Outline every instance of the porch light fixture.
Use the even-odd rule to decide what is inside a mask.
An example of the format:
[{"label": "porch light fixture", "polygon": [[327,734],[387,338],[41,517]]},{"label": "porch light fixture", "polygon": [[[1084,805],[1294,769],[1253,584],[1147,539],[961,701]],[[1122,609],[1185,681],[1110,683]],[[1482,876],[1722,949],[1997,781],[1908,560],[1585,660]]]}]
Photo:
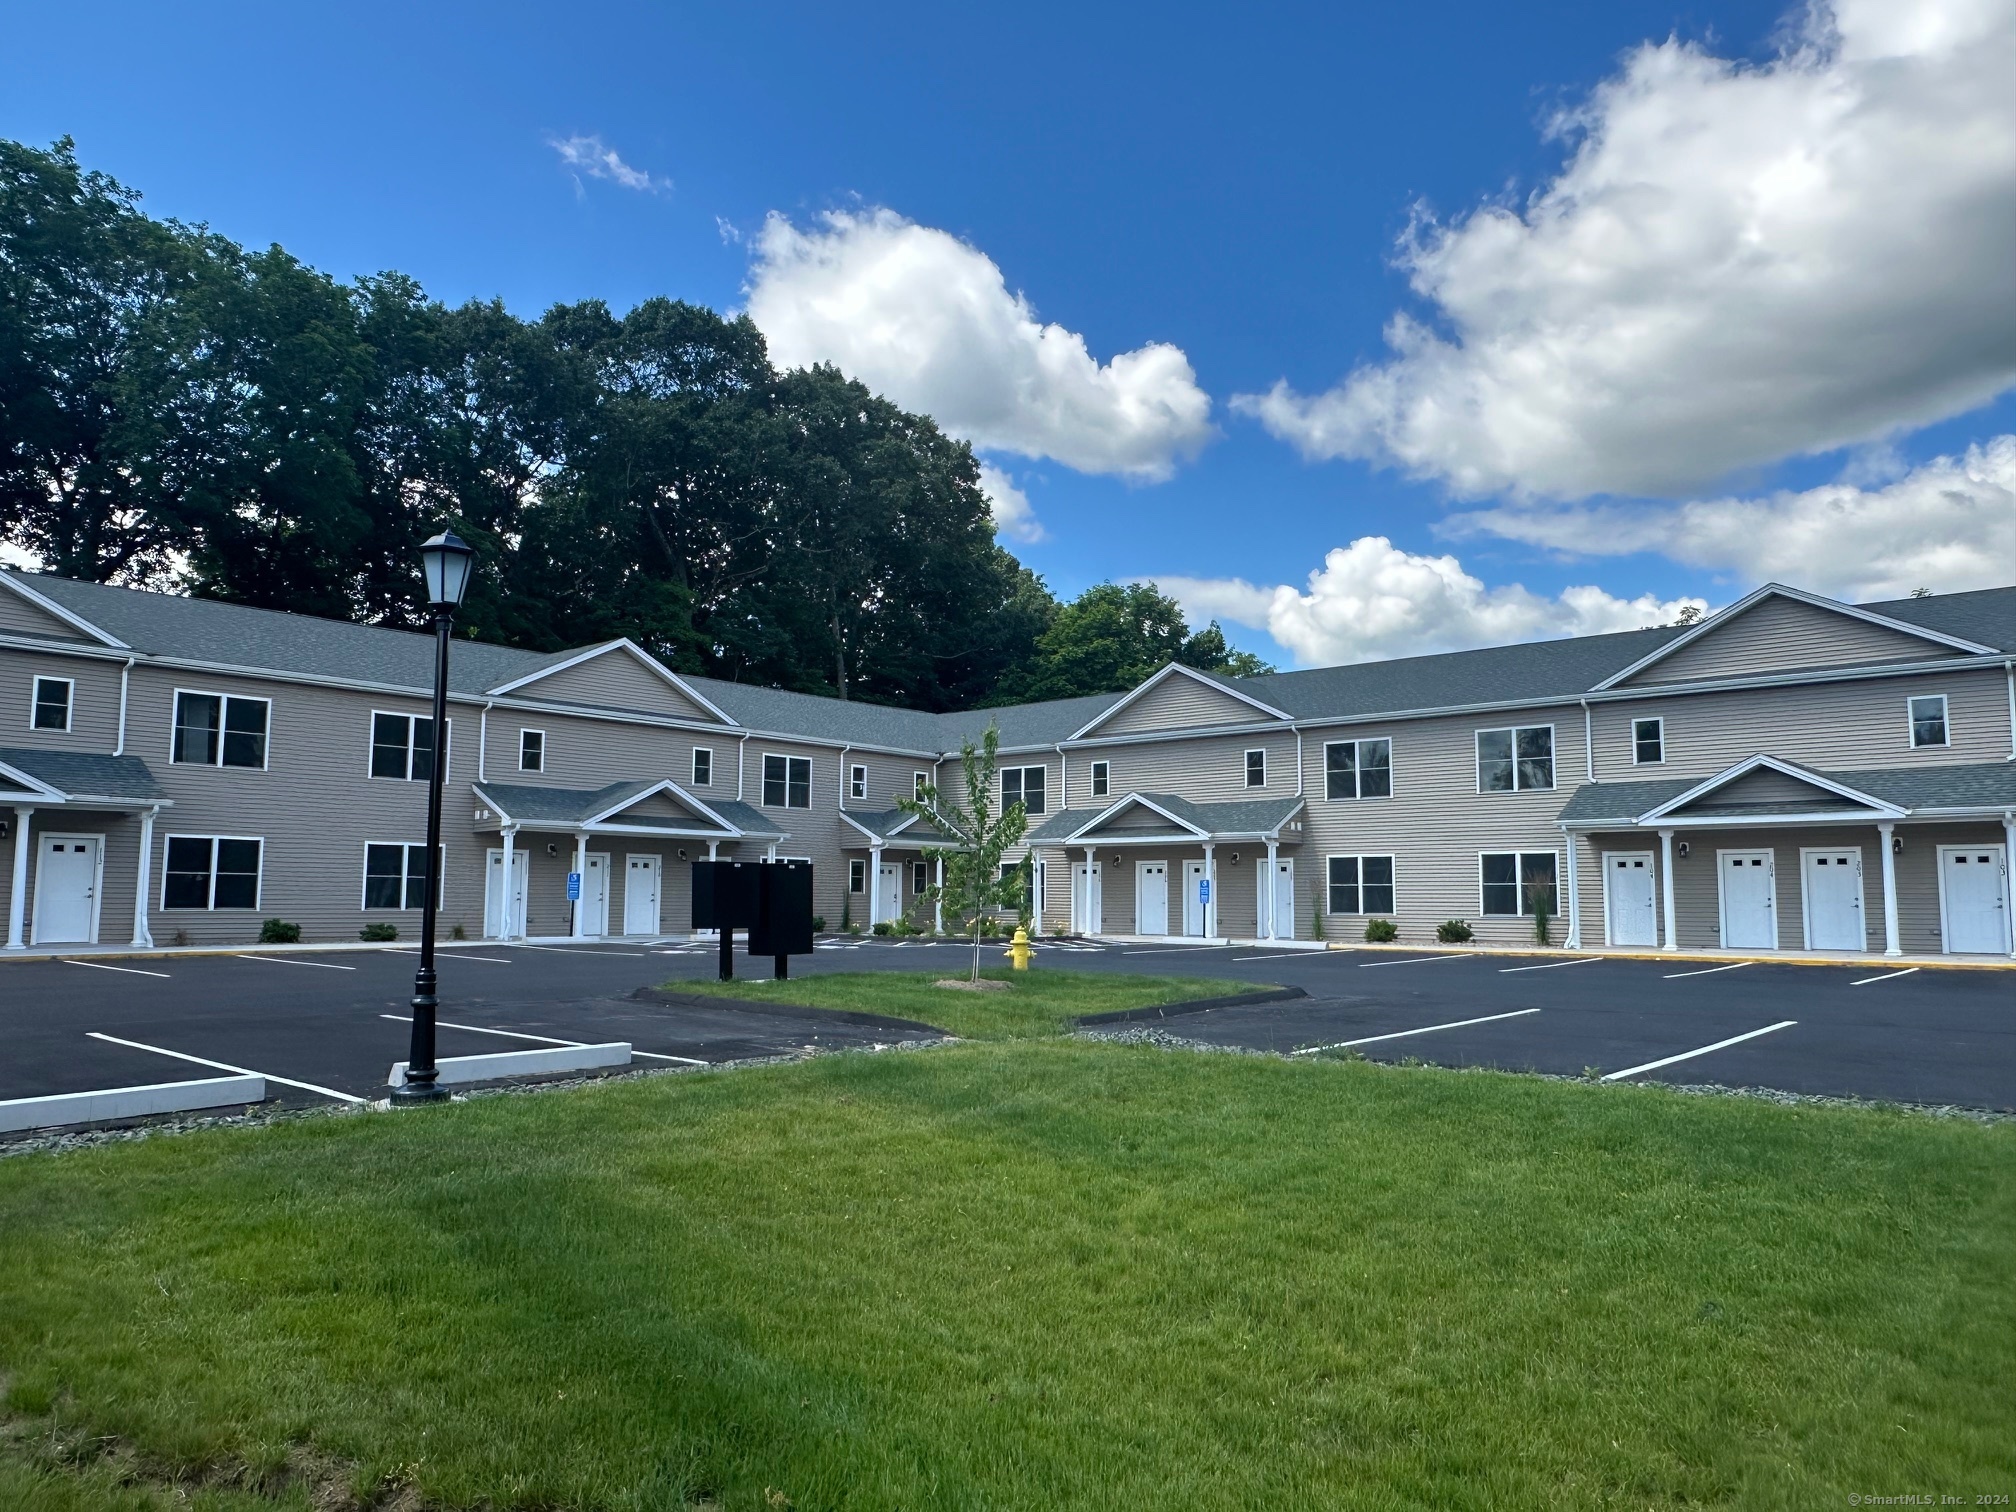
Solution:
[{"label": "porch light fixture", "polygon": [[440,882],[442,810],[446,749],[446,699],[453,616],[466,591],[473,563],[474,550],[452,532],[444,531],[422,544],[420,552],[436,638],[432,714],[433,758],[430,765],[420,961],[415,980],[410,1047],[405,1081],[389,1094],[394,1105],[420,1105],[448,1100],[448,1091],[439,1085],[436,1049],[437,976],[435,962]]},{"label": "porch light fixture", "polygon": [[1689,843],[1683,840],[1677,843],[1676,850],[1678,858],[1683,860],[1688,858],[1689,852]]},{"label": "porch light fixture", "polygon": [[1903,841],[1901,835],[1893,835],[1892,840],[1892,850],[1894,855],[1901,855],[1904,851]]}]

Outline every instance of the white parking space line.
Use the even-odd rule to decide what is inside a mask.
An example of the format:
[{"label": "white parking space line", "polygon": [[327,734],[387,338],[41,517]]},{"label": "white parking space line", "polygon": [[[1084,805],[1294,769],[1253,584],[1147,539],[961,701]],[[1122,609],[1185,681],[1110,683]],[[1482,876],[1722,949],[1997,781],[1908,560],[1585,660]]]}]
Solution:
[{"label": "white parking space line", "polygon": [[1731,964],[1664,975],[1664,979],[1671,980],[1729,971],[1753,965],[1758,963],[1745,961]]},{"label": "white parking space line", "polygon": [[572,947],[556,947],[519,944],[510,947],[520,949],[546,951],[557,953],[581,953],[605,956],[632,956],[643,959],[648,952],[638,951],[595,949]]},{"label": "white parking space line", "polygon": [[1912,967],[1886,973],[1880,975],[1851,982],[1850,986],[1860,986],[1890,980],[1917,972],[1920,968]]},{"label": "white parking space line", "polygon": [[130,968],[68,958],[62,958],[65,964],[90,967],[96,969],[148,976],[165,979],[169,978],[169,973]]},{"label": "white parking space line", "polygon": [[1540,1008],[1530,1008],[1504,1013],[1439,1024],[1296,1050],[1292,1055],[1309,1055],[1324,1051],[1351,1047],[1528,1015],[1540,1012]]},{"label": "white parking space line", "polygon": [[1518,972],[1533,971],[1596,963],[1599,958],[1592,957],[1587,958],[1550,962],[1534,965],[1500,969],[1500,974],[1509,974]]},{"label": "white parking space line", "polygon": [[315,1084],[295,1080],[210,1059],[92,1031],[87,1033],[87,1037],[149,1052],[241,1075],[262,1076],[267,1080],[352,1104],[363,1104],[366,1099]]},{"label": "white parking space line", "polygon": [[1224,945],[1207,945],[1194,947],[1141,947],[1122,950],[1121,954],[1152,954],[1189,953],[1232,948]]},{"label": "white parking space line", "polygon": [[330,963],[310,962],[294,960],[265,955],[247,955],[237,955],[237,959],[320,969],[333,969],[351,971],[358,969],[353,966]]},{"label": "white parking space line", "polygon": [[[553,1037],[442,1021],[437,1019],[437,1027],[518,1039],[572,1048],[586,1048],[588,1043]],[[639,1051],[632,1047],[632,1055],[696,1065],[711,1065],[707,1061],[689,1057]],[[412,1017],[387,1013],[380,1016],[387,1020],[410,1023]]]},{"label": "white parking space line", "polygon": [[[470,960],[499,964],[515,964],[508,958],[486,957],[465,952],[458,951],[436,955],[439,962]],[[417,949],[390,948],[381,953],[396,954],[415,957],[421,955]]]},{"label": "white parking space line", "polygon": [[1782,1021],[1775,1024],[1729,1038],[1695,1049],[1605,1075],[1600,1079],[1606,1083],[1633,1076],[1703,1055],[1795,1025],[1797,1021]]},{"label": "white parking space line", "polygon": [[1426,957],[1356,963],[1362,968],[1384,967],[1402,965],[1431,963],[1456,959],[1473,958],[1477,952],[1462,952]]}]

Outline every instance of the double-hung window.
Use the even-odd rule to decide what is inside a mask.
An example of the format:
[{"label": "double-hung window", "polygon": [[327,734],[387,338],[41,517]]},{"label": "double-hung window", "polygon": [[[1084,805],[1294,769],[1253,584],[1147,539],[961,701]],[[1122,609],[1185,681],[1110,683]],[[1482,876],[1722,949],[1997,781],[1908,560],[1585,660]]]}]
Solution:
[{"label": "double-hung window", "polygon": [[1395,909],[1394,861],[1392,856],[1332,856],[1327,858],[1328,912],[1334,914],[1391,914]]},{"label": "double-hung window", "polygon": [[1090,794],[1094,797],[1108,797],[1110,786],[1110,764],[1106,761],[1093,761],[1090,766]]},{"label": "double-hung window", "polygon": [[693,749],[691,771],[693,785],[701,786],[711,785],[712,765],[712,749],[701,747]]},{"label": "double-hung window", "polygon": [[923,801],[926,790],[931,784],[931,774],[924,771],[914,771],[913,776],[913,798],[918,801]]},{"label": "double-hung window", "polygon": [[1477,731],[1476,736],[1478,791],[1488,792],[1550,789],[1554,787],[1553,729],[1550,725]]},{"label": "double-hung window", "polygon": [[[426,889],[424,844],[402,843],[369,843],[366,848],[363,906],[367,909],[417,909],[422,907]],[[437,868],[435,891],[438,906],[442,888]]]},{"label": "double-hung window", "polygon": [[434,723],[432,717],[373,711],[370,777],[400,780],[425,781],[432,778],[435,743]]},{"label": "double-hung window", "polygon": [[32,727],[37,730],[68,731],[71,727],[74,686],[73,679],[39,676],[34,679],[31,718]]},{"label": "double-hung window", "polygon": [[529,772],[539,773],[544,771],[545,743],[545,733],[540,729],[521,729],[520,736],[519,770]]},{"label": "double-hung window", "polygon": [[763,759],[763,805],[767,807],[809,809],[811,805],[811,758],[767,753]]},{"label": "double-hung window", "polygon": [[1045,812],[1045,767],[1039,766],[1003,768],[1001,775],[1003,811],[1019,801],[1028,815],[1036,815]]},{"label": "double-hung window", "polygon": [[857,894],[866,893],[867,864],[865,860],[858,858],[851,858],[848,863],[848,888],[850,893]]},{"label": "double-hung window", "polygon": [[1556,855],[1552,852],[1531,853],[1483,853],[1480,858],[1481,911],[1484,915],[1517,916],[1534,914],[1536,904],[1543,901],[1549,914],[1556,913]]},{"label": "double-hung window", "polygon": [[1636,719],[1632,723],[1633,764],[1656,764],[1664,762],[1663,718],[1653,717]]},{"label": "double-hung window", "polygon": [[1267,779],[1266,775],[1267,755],[1265,749],[1251,749],[1244,752],[1245,778],[1245,787],[1265,787]]},{"label": "double-hung window", "polygon": [[867,769],[865,765],[856,764],[850,767],[849,780],[849,797],[856,800],[866,800],[868,787]]},{"label": "double-hung window", "polygon": [[162,900],[162,908],[184,910],[255,909],[259,906],[263,841],[259,838],[173,835],[167,838]]},{"label": "double-hung window", "polygon": [[1392,795],[1391,740],[1384,738],[1329,743],[1325,745],[1325,792],[1328,799],[1383,798]]},{"label": "double-hung window", "polygon": [[1910,740],[1913,748],[1947,746],[1949,741],[1947,698],[1944,694],[1912,697],[1909,701]]},{"label": "double-hung window", "polygon": [[172,763],[262,769],[266,766],[270,702],[265,699],[179,691],[175,694]]},{"label": "double-hung window", "polygon": [[930,887],[928,863],[923,861],[913,861],[911,865],[911,889],[914,896],[921,898]]}]

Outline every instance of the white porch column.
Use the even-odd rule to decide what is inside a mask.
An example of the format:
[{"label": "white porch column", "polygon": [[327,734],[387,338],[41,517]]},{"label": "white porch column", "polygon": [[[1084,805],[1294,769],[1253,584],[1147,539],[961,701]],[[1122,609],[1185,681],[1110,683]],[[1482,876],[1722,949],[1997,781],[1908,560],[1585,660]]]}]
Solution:
[{"label": "white porch column", "polygon": [[1033,896],[1032,917],[1033,936],[1040,938],[1043,932],[1043,916],[1045,869],[1040,856],[1032,850],[1031,855]]},{"label": "white porch column", "polygon": [[31,807],[16,807],[9,904],[7,949],[17,951],[25,949],[26,896],[31,818],[35,810]]},{"label": "white porch column", "polygon": [[718,840],[708,840],[708,858],[709,862],[718,860]]},{"label": "white porch column", "polygon": [[500,881],[500,938],[508,941],[513,937],[517,916],[514,892],[514,865],[515,827],[506,826],[501,829],[502,851],[502,875]]},{"label": "white porch column", "polygon": [[2003,892],[2005,927],[2010,933],[2010,955],[2016,959],[2016,811],[2005,811],[2003,826],[2005,834]]},{"label": "white porch column", "polygon": [[1203,927],[1206,938],[1217,938],[1218,891],[1215,867],[1215,845],[1207,842],[1203,846],[1205,870],[1205,879],[1208,885],[1208,896],[1203,913]]},{"label": "white porch column", "polygon": [[944,933],[943,895],[944,879],[944,858],[942,851],[936,856],[936,882],[937,894],[934,900],[934,932],[941,935]]},{"label": "white porch column", "polygon": [[1081,926],[1083,932],[1089,935],[1101,933],[1103,922],[1101,902],[1098,893],[1096,847],[1088,846],[1084,848],[1086,872],[1085,897],[1085,916]]},{"label": "white porch column", "polygon": [[151,891],[151,863],[155,823],[159,810],[151,808],[142,812],[137,866],[132,945],[138,948],[152,948],[154,944],[149,921],[149,903]]},{"label": "white porch column", "polygon": [[1894,823],[1881,821],[1878,825],[1883,887],[1883,904],[1886,958],[1902,956],[1899,938],[1899,923],[1893,845]]},{"label": "white porch column", "polygon": [[870,847],[867,882],[868,894],[868,926],[872,934],[873,926],[879,922],[879,876],[883,849],[879,844]]},{"label": "white porch column", "polygon": [[1270,940],[1279,938],[1277,914],[1277,897],[1278,841],[1271,839],[1266,842],[1266,873],[1259,890],[1261,901],[1258,907],[1258,917],[1264,921],[1262,937]]},{"label": "white porch column", "polygon": [[1565,943],[1566,949],[1581,950],[1581,913],[1579,901],[1579,860],[1580,844],[1578,834],[1566,830],[1568,934]]},{"label": "white porch column", "polygon": [[1678,951],[1676,893],[1673,869],[1673,830],[1663,829],[1658,832],[1661,844],[1660,864],[1665,939],[1662,949],[1669,951]]},{"label": "white porch column", "polygon": [[578,940],[587,938],[585,914],[588,900],[587,863],[588,834],[585,830],[577,833],[573,870],[580,876],[580,896],[575,902],[572,911],[572,937]]}]

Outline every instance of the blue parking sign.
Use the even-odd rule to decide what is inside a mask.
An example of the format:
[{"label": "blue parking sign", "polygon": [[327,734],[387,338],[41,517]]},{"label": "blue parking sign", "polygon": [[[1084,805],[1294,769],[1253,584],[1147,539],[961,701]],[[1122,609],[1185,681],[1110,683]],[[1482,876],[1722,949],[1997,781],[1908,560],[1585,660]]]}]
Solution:
[{"label": "blue parking sign", "polygon": [[1200,902],[1208,905],[1211,899],[1212,882],[1208,877],[1199,879],[1199,888]]},{"label": "blue parking sign", "polygon": [[580,900],[581,894],[582,873],[570,871],[567,878],[567,888],[566,895],[569,902]]}]

